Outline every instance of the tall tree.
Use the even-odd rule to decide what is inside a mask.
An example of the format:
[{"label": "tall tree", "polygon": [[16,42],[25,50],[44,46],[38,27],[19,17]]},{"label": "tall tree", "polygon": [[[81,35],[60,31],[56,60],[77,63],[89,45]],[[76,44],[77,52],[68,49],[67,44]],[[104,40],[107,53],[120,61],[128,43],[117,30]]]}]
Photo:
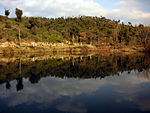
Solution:
[{"label": "tall tree", "polygon": [[10,11],[9,10],[5,10],[5,16],[8,17],[10,13]]},{"label": "tall tree", "polygon": [[20,9],[16,8],[15,14],[16,14],[18,20],[21,21],[22,15],[23,15],[23,11]]}]

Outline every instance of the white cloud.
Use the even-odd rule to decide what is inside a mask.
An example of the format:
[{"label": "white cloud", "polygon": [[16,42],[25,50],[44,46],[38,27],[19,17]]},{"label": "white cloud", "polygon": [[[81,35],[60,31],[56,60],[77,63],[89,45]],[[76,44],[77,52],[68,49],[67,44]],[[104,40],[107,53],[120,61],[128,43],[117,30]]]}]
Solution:
[{"label": "white cloud", "polygon": [[125,22],[129,22],[129,21],[133,23],[133,24],[137,24],[141,23],[146,25],[150,25],[150,18],[149,20],[150,16],[150,13],[145,13],[139,10],[135,9],[122,8],[120,9],[116,9],[109,12],[107,16],[111,18],[115,18],[114,19],[116,18],[124,21]]},{"label": "white cloud", "polygon": [[116,5],[121,6],[127,7],[126,6],[130,7],[131,5],[131,7],[136,6],[136,7],[144,5],[142,4],[144,3],[140,3],[135,0],[128,0],[126,1],[122,0],[117,3],[116,4]]},{"label": "white cloud", "polygon": [[69,16],[77,16],[81,15],[94,16],[105,16],[112,19],[118,19],[122,20],[126,22],[130,21],[135,24],[139,24],[140,23],[148,25],[150,25],[150,12],[145,12],[140,8],[147,7],[147,3],[146,5],[145,2],[140,2],[136,0],[122,0],[117,3],[115,3],[116,7],[115,9],[109,10],[104,7],[103,7],[98,3],[93,0],[73,0],[75,1],[69,0],[31,0],[1,0],[0,3],[0,7],[12,9],[12,15],[10,16],[15,16],[14,13],[14,9],[17,7],[22,9],[24,13],[24,16],[39,16],[50,17]]},{"label": "white cloud", "polygon": [[[47,77],[49,78],[42,79],[39,84],[34,84],[32,85],[28,83],[25,79],[23,80],[25,85],[24,89],[19,93],[16,92],[16,88],[15,84],[7,93],[3,88],[0,87],[1,91],[0,94],[0,98],[5,98],[9,97],[8,107],[9,106],[15,106],[20,104],[25,103],[29,104],[33,102],[42,103],[46,103],[50,104],[51,103],[55,100],[60,98],[62,96],[67,96],[71,97],[76,96],[83,94],[90,94],[95,91],[99,89],[99,87],[103,85],[105,83],[103,82],[99,82],[99,80],[92,79],[88,80],[82,80],[66,79],[62,79],[51,77]],[[89,85],[88,89],[87,86],[87,85]]]},{"label": "white cloud", "polygon": [[[44,0],[44,2],[41,0],[31,0],[33,1],[26,0],[22,0],[22,2],[20,2],[20,0],[11,1],[11,0],[0,1],[0,6],[8,8],[13,8],[18,7],[23,9],[24,11],[24,16],[47,16],[51,17],[51,16],[55,17],[60,16],[72,16],[85,15],[89,15],[93,16],[98,14],[99,12],[99,16],[105,13],[105,11],[104,9],[100,7],[100,5],[92,0],[77,0],[73,1],[69,0],[62,0],[64,1],[58,0]],[[9,6],[8,4],[9,2]]]},{"label": "white cloud", "polygon": [[145,4],[141,2],[139,2],[135,0],[125,0],[127,1],[123,0],[125,1],[120,1],[117,3],[115,4],[120,7],[117,9],[113,9],[115,10],[110,11],[110,13],[108,13],[109,16],[113,18],[114,17],[121,18],[119,19],[126,21],[124,22],[128,22],[130,21],[135,24],[137,24],[141,23],[146,25],[150,25],[150,12],[144,12],[141,8],[145,6],[147,4]]},{"label": "white cloud", "polygon": [[[144,78],[144,73],[136,73],[132,71],[128,76],[126,72],[125,72],[120,76],[110,76],[105,78],[101,80],[97,79],[83,79],[79,80],[75,79],[63,79],[51,77],[44,78],[40,80],[41,81],[37,84],[31,84],[25,79],[23,80],[24,88],[24,89],[19,92],[16,92],[16,83],[11,83],[12,85],[10,90],[5,90],[4,86],[0,86],[0,99],[7,99],[7,101],[8,107],[12,107],[16,106],[20,104],[24,104],[24,103],[28,105],[34,103],[32,102],[39,103],[38,107],[42,109],[47,109],[55,100],[59,99],[63,96],[67,96],[68,98],[61,102],[56,106],[57,109],[64,112],[76,112],[83,113],[87,111],[86,108],[82,102],[74,101],[74,97],[79,96],[84,94],[85,95],[90,96],[95,92],[99,90],[102,91],[101,88],[102,88],[109,85],[113,86],[115,86],[111,89],[119,95],[123,96],[122,98],[118,97],[117,101],[119,100],[120,102],[125,100],[133,102],[138,105],[141,110],[150,110],[150,105],[149,107],[150,100],[148,99],[149,95],[146,99],[144,97],[149,94],[150,88],[148,87],[141,87],[141,84],[145,84],[150,82],[149,78]],[[147,86],[149,86],[148,83]],[[43,107],[45,104],[44,108]]]}]

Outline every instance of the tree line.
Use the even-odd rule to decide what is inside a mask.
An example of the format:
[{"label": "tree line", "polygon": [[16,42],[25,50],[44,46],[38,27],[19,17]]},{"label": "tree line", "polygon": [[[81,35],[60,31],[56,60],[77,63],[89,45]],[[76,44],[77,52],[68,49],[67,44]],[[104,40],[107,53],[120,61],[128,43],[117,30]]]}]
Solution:
[{"label": "tree line", "polygon": [[69,60],[65,61],[60,59],[52,59],[40,61],[33,62],[29,62],[18,60],[12,63],[0,63],[0,85],[6,83],[6,88],[10,89],[10,82],[14,80],[18,81],[17,82],[16,87],[18,92],[19,89],[23,89],[23,79],[21,78],[28,78],[31,83],[34,84],[39,82],[42,78],[50,76],[51,77],[68,78],[84,79],[95,78],[100,78],[100,79],[104,78],[108,76],[121,75],[121,73],[126,72],[131,73],[133,70],[137,72],[145,72],[145,73],[144,77],[148,78],[150,66],[149,64],[150,60],[150,57],[145,55],[138,55],[132,54],[134,55],[128,55],[122,56],[118,55],[106,56],[98,56],[80,57],[73,59],[73,58]]},{"label": "tree line", "polygon": [[131,22],[128,22],[128,24],[121,23],[120,20],[111,20],[101,16],[101,17],[82,16],[76,17],[60,17],[56,18],[34,17],[22,17],[23,13],[23,11],[17,8],[16,7],[15,15],[16,13],[16,18],[8,18],[10,12],[9,10],[5,10],[5,18],[4,16],[0,16],[0,21],[4,26],[5,27],[0,27],[0,39],[4,41],[4,40],[13,41],[18,40],[18,35],[17,28],[19,27],[21,30],[21,38],[24,40],[46,41],[49,42],[62,42],[69,41],[73,43],[80,43],[93,44],[98,46],[104,43],[106,44],[113,45],[121,44],[124,45],[145,45],[149,39],[150,37],[150,26],[145,26],[142,24],[137,25],[139,26],[133,26]]}]

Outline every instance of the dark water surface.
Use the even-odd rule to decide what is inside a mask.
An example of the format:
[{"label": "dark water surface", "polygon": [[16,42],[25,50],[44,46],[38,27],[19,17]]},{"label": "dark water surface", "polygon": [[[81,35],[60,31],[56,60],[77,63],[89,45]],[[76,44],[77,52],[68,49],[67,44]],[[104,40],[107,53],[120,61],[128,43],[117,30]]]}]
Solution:
[{"label": "dark water surface", "polygon": [[0,113],[66,113],[150,113],[150,56],[139,54],[134,54],[130,55],[92,55],[88,56],[82,55],[68,56],[44,57],[45,56],[37,57],[32,56],[28,58],[16,57],[18,58],[8,58],[4,57],[0,58]]}]

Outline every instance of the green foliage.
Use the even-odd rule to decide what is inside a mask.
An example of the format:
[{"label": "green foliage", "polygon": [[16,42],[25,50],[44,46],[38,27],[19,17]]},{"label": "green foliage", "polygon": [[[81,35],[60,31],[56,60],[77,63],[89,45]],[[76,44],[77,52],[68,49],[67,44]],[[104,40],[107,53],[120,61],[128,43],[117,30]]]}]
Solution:
[{"label": "green foliage", "polygon": [[25,29],[21,29],[21,38],[27,38],[28,36],[28,31]]},{"label": "green foliage", "polygon": [[31,29],[31,23],[30,25],[29,21],[26,21],[24,26],[29,29]]},{"label": "green foliage", "polygon": [[22,15],[23,15],[23,11],[20,9],[16,8],[15,14],[16,14],[18,20],[21,21]]},{"label": "green foliage", "polygon": [[3,51],[4,54],[9,54],[7,53],[12,54],[13,54],[13,49],[11,48],[4,48]]},{"label": "green foliage", "polygon": [[41,20],[35,17],[31,17],[30,19],[29,17],[29,22],[31,26],[31,28],[35,26],[39,28],[40,26],[41,28]]},{"label": "green foliage", "polygon": [[9,20],[12,22],[10,28],[9,23],[6,24],[6,28],[8,28],[13,31],[13,28],[17,28],[17,30],[20,25],[22,30],[21,36],[22,38],[35,39],[42,41],[57,42],[61,42],[65,40],[67,40],[73,43],[76,42],[80,42],[89,44],[100,45],[103,43],[117,45],[117,44],[126,45],[138,45],[136,44],[142,45],[146,44],[147,41],[150,37],[150,27],[145,27],[145,26],[141,24],[138,26],[133,26],[131,22],[129,22],[127,26],[123,23],[120,23],[120,21],[111,20],[104,17],[92,17],[88,16],[72,17],[68,17],[66,18],[62,17],[56,18],[34,17],[22,17],[23,11],[17,8],[16,7],[16,12],[17,20],[19,21],[15,21],[15,19],[6,19],[6,17],[0,16],[0,19],[2,23],[6,23],[7,21],[5,20]]},{"label": "green foliage", "polygon": [[37,35],[38,30],[36,26],[35,26],[31,28],[31,32],[33,35]]},{"label": "green foliage", "polygon": [[1,28],[0,31],[0,38],[1,40],[4,36],[4,34]]},{"label": "green foliage", "polygon": [[8,17],[10,13],[10,11],[9,10],[5,10],[5,16],[7,16]]},{"label": "green foliage", "polygon": [[0,21],[4,20],[3,19],[3,16],[0,15]]},{"label": "green foliage", "polygon": [[12,24],[13,23],[9,20],[7,20],[5,24],[5,28],[11,28]]},{"label": "green foliage", "polygon": [[48,41],[51,42],[59,42],[59,43],[63,42],[63,39],[60,35],[56,34],[51,34],[50,36],[49,34]]}]

